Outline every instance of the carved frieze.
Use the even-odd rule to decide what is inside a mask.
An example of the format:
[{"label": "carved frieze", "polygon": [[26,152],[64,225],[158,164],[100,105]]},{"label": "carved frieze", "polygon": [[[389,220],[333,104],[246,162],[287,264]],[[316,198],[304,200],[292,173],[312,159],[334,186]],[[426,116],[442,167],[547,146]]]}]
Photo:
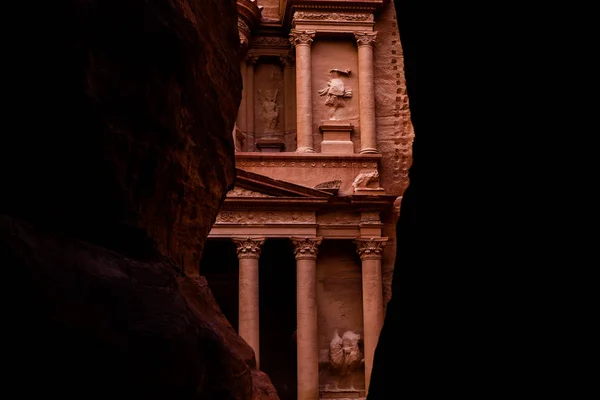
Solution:
[{"label": "carved frieze", "polygon": [[363,224],[380,224],[381,222],[379,214],[379,211],[369,211],[367,212],[362,212],[361,215],[360,223]]},{"label": "carved frieze", "polygon": [[316,189],[339,189],[341,185],[341,180],[334,180],[325,182],[319,184],[314,187]]},{"label": "carved frieze", "polygon": [[349,13],[327,12],[318,12],[302,11],[298,11],[294,13],[293,21],[301,20],[324,21],[333,21],[346,22],[350,21],[369,22],[374,22],[374,17],[372,13]]},{"label": "carved frieze", "polygon": [[374,45],[375,42],[377,38],[377,32],[354,32],[354,33],[357,43],[358,46],[368,45],[370,46]]},{"label": "carved frieze", "polygon": [[317,215],[317,221],[319,224],[330,225],[357,225],[360,223],[361,219],[358,213],[346,213],[326,213]]},{"label": "carved frieze", "polygon": [[258,36],[252,39],[252,46],[279,47],[284,47],[289,48],[290,44],[289,39],[284,37],[276,36]]},{"label": "carved frieze", "polygon": [[309,30],[305,30],[301,31],[301,30],[292,29],[291,31],[289,40],[292,45],[306,45],[310,46],[315,38],[316,31]]},{"label": "carved frieze", "polygon": [[316,259],[318,254],[318,247],[322,241],[322,237],[308,238],[298,238],[292,237],[291,239],[294,246],[294,253],[297,260],[304,259]]},{"label": "carved frieze", "polygon": [[388,238],[372,238],[368,239],[358,238],[354,240],[357,246],[357,252],[362,260],[373,259],[380,260],[382,256],[383,249],[387,243]]},{"label": "carved frieze", "polygon": [[237,254],[239,259],[246,258],[254,258],[259,259],[261,251],[266,238],[262,237],[263,238],[232,238],[232,240],[237,246]]},{"label": "carved frieze", "polygon": [[264,224],[294,224],[317,223],[313,212],[305,212],[267,211],[222,211],[217,215],[216,224],[243,224],[247,225]]},{"label": "carved frieze", "polygon": [[299,161],[241,161],[236,164],[245,167],[296,167],[319,168],[377,168],[377,163],[363,163],[340,161]]}]

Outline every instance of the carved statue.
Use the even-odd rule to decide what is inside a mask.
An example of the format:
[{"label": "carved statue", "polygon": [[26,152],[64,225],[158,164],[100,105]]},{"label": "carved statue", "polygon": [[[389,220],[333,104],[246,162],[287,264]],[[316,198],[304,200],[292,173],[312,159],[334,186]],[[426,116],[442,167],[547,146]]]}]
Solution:
[{"label": "carved statue", "polygon": [[355,179],[352,184],[355,190],[358,188],[366,188],[369,183],[374,181],[378,181],[379,177],[377,170],[365,170],[360,173]]},{"label": "carved statue", "polygon": [[268,90],[262,91],[258,89],[258,99],[261,105],[259,115],[265,124],[265,133],[275,133],[279,120],[279,108],[277,104],[278,89],[274,90],[276,91]]},{"label": "carved statue", "polygon": [[360,335],[350,331],[346,331],[341,338],[336,328],[332,341],[330,342],[329,355],[330,366],[334,372],[337,372],[341,375],[345,375],[350,372],[354,372],[363,362],[362,354],[359,347]]},{"label": "carved statue", "polygon": [[326,88],[322,89],[318,92],[320,96],[327,96],[325,103],[325,105],[332,107],[331,120],[335,119],[334,116],[337,109],[344,106],[344,98],[352,98],[352,91],[346,88],[344,83],[341,78],[342,75],[350,76],[351,70],[348,69],[342,70],[334,68],[330,70],[331,75],[332,77],[328,83]]}]

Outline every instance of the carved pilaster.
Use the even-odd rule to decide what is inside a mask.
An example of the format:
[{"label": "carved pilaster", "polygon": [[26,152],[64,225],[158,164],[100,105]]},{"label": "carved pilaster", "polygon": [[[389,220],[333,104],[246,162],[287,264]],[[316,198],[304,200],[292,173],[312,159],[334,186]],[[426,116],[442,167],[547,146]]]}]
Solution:
[{"label": "carved pilaster", "polygon": [[259,58],[259,55],[254,54],[250,53],[252,54],[248,54],[246,58],[246,63],[250,66],[254,66],[257,62]]},{"label": "carved pilaster", "polygon": [[297,260],[308,259],[312,260],[316,260],[318,252],[318,247],[321,243],[323,238],[321,237],[314,238],[291,238],[292,242],[294,246],[294,253]]},{"label": "carved pilaster", "polygon": [[383,249],[387,243],[388,238],[373,238],[367,239],[357,238],[355,242],[357,246],[357,252],[362,260],[380,260],[382,256]]},{"label": "carved pilaster", "polygon": [[239,259],[251,258],[258,259],[260,256],[261,250],[266,238],[262,237],[260,238],[232,238],[233,242],[237,245],[237,254]]},{"label": "carved pilaster", "polygon": [[373,46],[377,38],[377,32],[354,32],[354,33],[357,43],[358,46]]},{"label": "carved pilaster", "polygon": [[294,46],[304,45],[311,46],[315,36],[316,31],[310,31],[306,30],[302,31],[294,29],[292,29],[290,35],[290,43]]}]

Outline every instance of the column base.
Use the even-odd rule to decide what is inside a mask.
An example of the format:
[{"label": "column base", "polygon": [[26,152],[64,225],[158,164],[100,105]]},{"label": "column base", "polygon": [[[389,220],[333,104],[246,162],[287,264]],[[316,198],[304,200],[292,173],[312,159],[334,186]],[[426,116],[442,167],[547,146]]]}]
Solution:
[{"label": "column base", "polygon": [[380,154],[380,153],[377,149],[373,148],[365,148],[360,151],[360,154]]},{"label": "column base", "polygon": [[314,149],[310,147],[299,147],[301,148],[297,148],[296,152],[301,153],[316,153]]},{"label": "column base", "polygon": [[353,130],[353,126],[349,121],[330,120],[322,122],[319,128],[323,135],[323,140],[321,144],[321,153],[342,154],[354,154],[354,145],[351,139],[351,134]]},{"label": "column base", "polygon": [[256,141],[256,147],[262,152],[282,152],[285,146],[283,139],[276,138],[278,139],[260,139]]}]

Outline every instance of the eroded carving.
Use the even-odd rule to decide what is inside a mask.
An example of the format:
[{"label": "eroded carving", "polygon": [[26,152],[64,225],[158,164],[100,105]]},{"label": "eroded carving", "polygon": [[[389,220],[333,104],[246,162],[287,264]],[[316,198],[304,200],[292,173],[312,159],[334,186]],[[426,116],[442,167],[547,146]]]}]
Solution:
[{"label": "eroded carving", "polygon": [[241,188],[235,187],[233,187],[235,188],[227,193],[227,197],[274,197],[267,194],[257,192]]},{"label": "eroded carving", "polygon": [[216,222],[218,224],[244,224],[248,225],[257,224],[293,224],[316,223],[314,212],[296,212],[274,211],[222,211],[217,215]]},{"label": "eroded carving", "polygon": [[235,151],[243,151],[243,144],[246,138],[246,136],[237,126],[237,124],[234,124],[233,134],[235,149]]},{"label": "eroded carving", "polygon": [[345,106],[344,99],[351,98],[352,96],[352,91],[350,88],[346,88],[344,82],[341,78],[343,76],[348,76],[352,73],[350,69],[342,70],[334,68],[330,70],[331,78],[327,83],[327,87],[318,91],[320,96],[326,96],[325,105],[333,108],[329,119],[334,120],[335,118],[335,113],[338,108]]},{"label": "eroded carving", "polygon": [[259,36],[252,39],[252,45],[275,47],[289,47],[290,43],[288,38],[275,36]]},{"label": "eroded carving", "polygon": [[266,238],[232,238],[232,240],[237,246],[237,252],[238,258],[259,258],[260,256],[261,250]]},{"label": "eroded carving", "polygon": [[294,246],[294,253],[297,260],[304,259],[316,259],[318,252],[318,247],[322,241],[321,237],[316,238],[291,238],[292,242]]},{"label": "eroded carving", "polygon": [[317,222],[320,224],[349,225],[358,225],[360,222],[360,216],[355,213],[327,213],[323,214],[317,214]]},{"label": "eroded carving", "polygon": [[279,91],[278,89],[272,90],[262,90],[258,89],[258,99],[260,106],[259,116],[264,123],[265,129],[265,133],[277,133],[277,126],[279,122],[279,108],[277,103],[277,99]]},{"label": "eroded carving", "polygon": [[298,11],[294,13],[293,20],[305,20],[338,21],[355,21],[374,22],[374,18],[373,14],[361,13],[339,13],[335,12],[331,13],[325,12],[314,12]]},{"label": "eroded carving", "polygon": [[382,256],[383,249],[387,243],[388,238],[372,238],[368,239],[356,238],[355,242],[357,246],[357,252],[361,259],[361,260],[372,259],[376,259],[380,260]]},{"label": "eroded carving", "polygon": [[350,331],[346,331],[341,338],[337,329],[334,332],[333,338],[330,343],[329,350],[329,361],[332,372],[336,373],[340,375],[345,375],[351,372],[355,372],[364,360],[359,345],[361,335]]},{"label": "eroded carving", "polygon": [[375,182],[378,184],[379,179],[378,170],[362,170],[357,176],[353,182],[352,185],[355,191],[362,188],[367,188],[369,183]]},{"label": "eroded carving", "polygon": [[293,29],[291,31],[289,40],[292,45],[311,45],[314,39],[316,31],[301,31]]},{"label": "eroded carving", "polygon": [[381,223],[378,211],[369,211],[367,212],[362,212],[361,215],[361,224],[379,224]]},{"label": "eroded carving", "polygon": [[331,189],[336,188],[334,189],[339,189],[341,185],[341,180],[331,180],[333,181],[329,181],[321,183],[313,187],[316,189],[327,189],[325,188]]},{"label": "eroded carving", "polygon": [[377,36],[377,32],[354,32],[355,37],[357,41],[357,45],[360,46],[367,45],[371,46],[375,43]]}]

